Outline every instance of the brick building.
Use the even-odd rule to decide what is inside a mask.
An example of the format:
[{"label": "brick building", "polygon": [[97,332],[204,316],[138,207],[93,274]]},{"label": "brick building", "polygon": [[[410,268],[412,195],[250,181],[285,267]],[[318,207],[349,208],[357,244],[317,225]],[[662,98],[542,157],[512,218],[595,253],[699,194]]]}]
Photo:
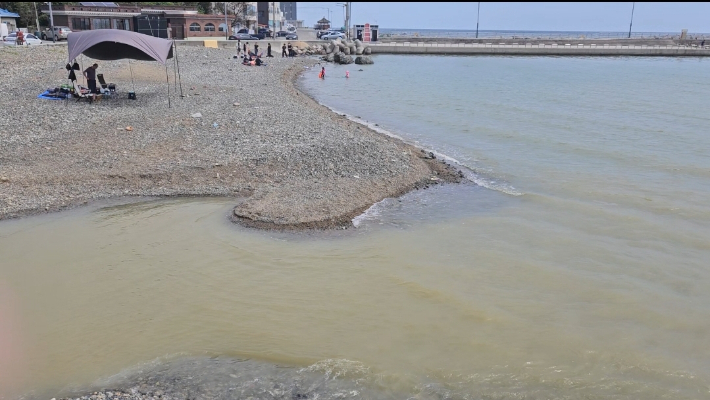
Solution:
[{"label": "brick building", "polygon": [[[100,29],[119,29],[135,31],[161,37],[180,39],[191,37],[224,37],[231,20],[225,21],[224,14],[199,14],[195,7],[168,6],[124,5],[106,2],[83,2],[78,5],[66,5],[53,6],[52,12],[55,26],[67,26],[73,31],[78,31]],[[256,24],[256,7],[252,3],[248,3],[247,18],[247,26],[251,19]],[[41,8],[43,13],[49,14],[49,6],[44,4]]]}]

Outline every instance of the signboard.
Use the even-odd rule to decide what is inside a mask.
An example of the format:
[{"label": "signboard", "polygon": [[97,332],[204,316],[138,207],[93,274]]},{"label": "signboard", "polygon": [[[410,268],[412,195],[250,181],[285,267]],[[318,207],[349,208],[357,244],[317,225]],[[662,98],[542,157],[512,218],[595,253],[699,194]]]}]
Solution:
[{"label": "signboard", "polygon": [[370,24],[368,23],[367,22],[364,26],[363,37],[363,41],[366,42],[370,42],[371,40],[371,33]]}]

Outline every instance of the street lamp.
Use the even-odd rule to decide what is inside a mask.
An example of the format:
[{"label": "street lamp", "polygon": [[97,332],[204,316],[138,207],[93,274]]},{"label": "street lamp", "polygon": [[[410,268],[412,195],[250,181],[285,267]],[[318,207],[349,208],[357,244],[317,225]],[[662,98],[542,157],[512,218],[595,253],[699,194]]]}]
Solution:
[{"label": "street lamp", "polygon": [[632,25],[633,21],[633,17],[635,5],[635,2],[633,2],[632,5],[632,9],[630,25],[629,30],[628,38],[630,38],[631,34]]},{"label": "street lamp", "polygon": [[347,2],[345,3],[335,3],[339,6],[343,7],[344,11],[344,26],[346,30],[346,36],[349,40],[350,36],[350,18],[351,12],[350,8],[351,6],[351,2]]},{"label": "street lamp", "polygon": [[330,21],[331,17],[331,12],[329,8],[327,7],[300,7],[298,8],[305,9],[326,9],[328,13],[328,18]]},{"label": "street lamp", "polygon": [[228,40],[229,38],[229,27],[227,17],[227,2],[224,2],[224,6],[225,22],[225,39]]},{"label": "street lamp", "polygon": [[477,20],[476,37],[477,39],[478,37],[479,25],[480,7],[480,2],[478,2]]},{"label": "street lamp", "polygon": [[52,35],[53,44],[54,43],[56,43],[56,35],[54,31],[53,18],[52,6],[52,2],[48,2],[49,7],[50,19],[50,31]]}]

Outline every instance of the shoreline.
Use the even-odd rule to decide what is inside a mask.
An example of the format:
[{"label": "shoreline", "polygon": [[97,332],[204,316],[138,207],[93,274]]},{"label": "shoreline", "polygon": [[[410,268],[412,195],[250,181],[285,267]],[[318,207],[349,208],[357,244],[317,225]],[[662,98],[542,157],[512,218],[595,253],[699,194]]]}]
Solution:
[{"label": "shoreline", "polygon": [[[247,227],[268,230],[274,229],[278,230],[345,229],[349,227],[354,227],[352,220],[374,205],[387,198],[396,198],[414,190],[425,189],[432,185],[443,183],[460,183],[464,177],[460,169],[442,160],[438,159],[425,149],[407,142],[402,138],[393,134],[384,133],[370,127],[364,122],[359,122],[347,114],[342,114],[323,104],[298,88],[297,81],[308,70],[291,68],[284,73],[284,83],[289,89],[312,107],[325,109],[334,119],[341,117],[351,124],[355,124],[396,143],[405,149],[415,154],[429,166],[430,170],[438,179],[433,179],[434,176],[425,177],[407,186],[397,189],[390,195],[385,196],[371,204],[365,205],[337,216],[324,219],[297,224],[287,224],[275,226],[271,222],[255,220],[238,214],[235,206],[230,219],[234,222]],[[313,59],[311,64],[320,64],[319,60]]]},{"label": "shoreline", "polygon": [[[33,92],[12,87],[7,80],[9,99],[25,101],[41,116],[33,119],[5,109],[5,123],[0,126],[0,220],[72,209],[99,200],[123,197],[200,197],[223,196],[239,198],[230,219],[243,226],[269,230],[343,229],[353,226],[352,219],[383,199],[444,182],[460,183],[463,175],[458,168],[427,156],[423,149],[385,135],[335,113],[297,88],[296,79],[318,60],[302,58],[279,60],[271,59],[272,69],[253,70],[220,58],[230,55],[225,50],[181,47],[182,81],[188,96],[180,100],[173,91],[173,107],[167,108],[161,95],[150,93],[164,90],[165,74],[148,63],[132,63],[137,74],[145,74],[141,96],[147,111],[140,105],[112,99],[127,115],[100,103],[93,105],[37,100]],[[65,50],[62,46],[42,48],[1,50],[8,60],[45,53],[54,57],[57,70]],[[28,75],[49,75],[45,81],[58,81],[65,73],[61,70],[46,74],[48,66],[41,66],[30,72],[18,71],[11,81],[34,82],[32,86],[43,87],[42,77],[24,79]],[[281,93],[279,105],[252,98],[239,91],[255,85],[268,86],[267,91]],[[197,64],[219,65],[220,74],[226,66],[240,82],[233,86],[224,84],[223,76],[208,76]],[[189,118],[191,110],[205,108],[204,100],[211,104],[216,133],[199,118]],[[109,75],[125,77],[125,62],[101,62]],[[83,130],[77,127],[86,108],[101,115]],[[219,97],[244,98],[248,105],[226,102]],[[126,132],[122,127],[127,119],[133,120],[135,131]],[[102,118],[110,120],[110,130],[96,122]],[[284,122],[304,114],[310,114],[289,124]],[[219,157],[200,146],[216,148]],[[53,122],[62,118],[65,123],[54,127]],[[253,117],[251,111],[269,115]],[[164,114],[156,121],[153,114]],[[213,93],[199,93],[204,88]],[[134,138],[136,130],[143,136]],[[293,154],[294,148],[304,154]]]}]

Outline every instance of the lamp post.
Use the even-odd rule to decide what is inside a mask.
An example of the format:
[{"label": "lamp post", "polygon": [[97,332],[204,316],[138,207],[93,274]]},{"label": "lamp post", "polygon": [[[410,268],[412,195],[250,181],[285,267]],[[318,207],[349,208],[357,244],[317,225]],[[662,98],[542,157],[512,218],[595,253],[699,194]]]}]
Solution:
[{"label": "lamp post", "polygon": [[632,9],[630,25],[629,30],[628,38],[630,38],[631,34],[632,25],[633,21],[633,17],[635,5],[635,2],[633,2],[632,5]]},{"label": "lamp post", "polygon": [[327,10],[328,14],[328,18],[330,21],[331,16],[331,12],[329,8],[327,7],[298,7],[301,9],[323,9]]},{"label": "lamp post", "polygon": [[[347,4],[345,3],[335,3],[339,6],[343,7],[344,17],[343,26],[345,29],[345,27],[347,23]],[[346,36],[347,38],[347,33]]]},{"label": "lamp post", "polygon": [[224,2],[224,6],[225,22],[225,39],[228,40],[229,40],[229,27],[227,15],[227,2]]},{"label": "lamp post", "polygon": [[351,39],[350,35],[351,33],[351,27],[350,29],[351,23],[351,10],[352,2],[348,2],[346,3],[347,5],[347,37],[349,39]]},{"label": "lamp post", "polygon": [[479,26],[480,7],[480,2],[478,2],[477,19],[476,37],[477,38],[478,38]]}]

